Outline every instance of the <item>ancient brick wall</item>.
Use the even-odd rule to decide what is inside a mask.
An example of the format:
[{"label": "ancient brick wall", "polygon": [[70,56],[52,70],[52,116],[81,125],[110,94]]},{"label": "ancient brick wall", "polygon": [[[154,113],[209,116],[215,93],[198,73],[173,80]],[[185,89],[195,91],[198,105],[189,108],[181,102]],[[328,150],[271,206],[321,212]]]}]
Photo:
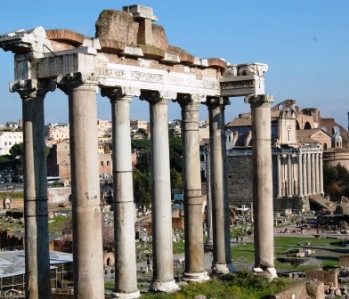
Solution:
[{"label": "ancient brick wall", "polygon": [[307,272],[306,273],[306,278],[311,280],[315,280],[324,282],[326,284],[333,283],[333,285],[337,290],[338,286],[338,272],[334,270],[334,271],[313,270],[311,270]]},{"label": "ancient brick wall", "polygon": [[280,210],[291,209],[294,211],[301,211],[303,207],[303,202],[301,198],[297,197],[287,198],[288,197],[283,197],[281,198],[274,198],[274,210]]},{"label": "ancient brick wall", "polygon": [[228,184],[228,188],[229,200],[230,204],[237,206],[244,205],[250,206],[250,204],[253,200],[252,180],[253,176],[252,169],[252,156],[248,154],[252,150],[247,150],[245,155],[235,156],[227,156],[227,166]]},{"label": "ancient brick wall", "polygon": [[325,298],[324,287],[324,283],[322,282],[312,282],[300,281],[285,290],[274,295],[270,295],[270,299],[287,299],[291,298],[300,299],[308,298],[323,299]]}]

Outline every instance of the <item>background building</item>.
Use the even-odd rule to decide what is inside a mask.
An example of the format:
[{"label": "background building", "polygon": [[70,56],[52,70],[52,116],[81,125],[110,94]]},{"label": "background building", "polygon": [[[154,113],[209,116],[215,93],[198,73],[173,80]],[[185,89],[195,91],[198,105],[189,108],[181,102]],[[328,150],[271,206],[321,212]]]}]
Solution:
[{"label": "background building", "polygon": [[[319,111],[315,108],[300,109],[296,104],[296,100],[286,100],[271,108],[271,137],[272,157],[274,210],[290,208],[294,210],[320,209],[325,206],[327,200],[324,196],[323,185],[323,156],[333,144],[331,132],[337,132],[337,138],[342,140],[342,146],[348,144],[347,131],[332,119],[321,118]],[[252,130],[251,115],[246,112],[226,125],[227,164],[229,201],[233,205],[239,206],[244,205],[249,206],[253,202],[252,193]]]}]

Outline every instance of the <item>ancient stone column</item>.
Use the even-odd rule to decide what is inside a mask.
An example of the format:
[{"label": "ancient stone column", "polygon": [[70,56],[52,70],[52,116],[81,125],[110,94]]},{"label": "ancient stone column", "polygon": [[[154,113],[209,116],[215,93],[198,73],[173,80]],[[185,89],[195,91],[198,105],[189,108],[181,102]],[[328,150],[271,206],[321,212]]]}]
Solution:
[{"label": "ancient stone column", "polygon": [[319,153],[315,153],[314,155],[315,156],[314,159],[315,166],[314,164],[315,174],[315,194],[319,194],[320,193],[319,190],[320,189],[319,186]]},{"label": "ancient stone column", "polygon": [[229,272],[226,259],[227,252],[226,239],[226,231],[225,233],[226,226],[225,222],[227,218],[225,215],[226,211],[225,198],[225,187],[223,182],[224,178],[224,164],[222,142],[223,134],[225,134],[225,129],[222,116],[221,106],[225,104],[226,99],[216,98],[207,98],[206,105],[208,106],[209,116],[210,152],[211,185],[212,207],[213,233],[213,255],[212,268],[213,274],[223,274]]},{"label": "ancient stone column", "polygon": [[262,270],[270,272],[273,277],[277,274],[274,268],[274,237],[273,220],[272,167],[271,142],[271,104],[273,101],[273,97],[269,95],[253,95],[245,98],[245,102],[251,104],[252,131],[253,133],[253,181],[254,215],[254,226],[255,232],[254,236],[255,252],[255,268],[261,268]]},{"label": "ancient stone column", "polygon": [[304,193],[304,195],[307,196],[308,194],[308,190],[307,177],[308,179],[307,172],[307,155],[305,152],[303,155],[303,163],[302,167],[303,175],[303,183],[304,189],[303,187]]},{"label": "ancient stone column", "polygon": [[138,298],[140,293],[137,287],[137,274],[136,259],[135,236],[134,237],[135,225],[134,217],[135,213],[133,190],[132,165],[130,127],[130,104],[133,96],[139,96],[140,92],[137,94],[131,93],[127,96],[121,88],[102,88],[102,96],[108,96],[111,102],[112,110],[112,122],[113,164],[113,200],[114,222],[115,267],[115,288],[112,295],[116,298]]},{"label": "ancient stone column", "polygon": [[288,154],[287,157],[287,172],[288,178],[287,182],[288,182],[287,192],[287,196],[288,198],[292,198],[292,166],[291,160],[292,158],[292,154]]},{"label": "ancient stone column", "polygon": [[151,144],[152,186],[152,217],[153,239],[152,245],[153,247],[153,280],[150,286],[151,291],[172,292],[180,290],[174,279],[173,257],[172,234],[171,188],[170,179],[169,148],[168,123],[168,100],[163,99],[157,91],[142,91],[140,98],[149,102],[150,108]]},{"label": "ancient stone column", "polygon": [[212,249],[213,243],[213,239],[212,220],[212,206],[211,187],[211,183],[210,185],[211,180],[210,173],[211,173],[210,168],[210,148],[209,144],[206,144],[205,148],[206,162],[206,191],[207,209],[206,207],[207,213],[207,239],[206,243],[208,247]]},{"label": "ancient stone column", "polygon": [[307,177],[308,193],[309,195],[313,194],[312,183],[312,177],[311,172],[312,168],[311,161],[311,153],[308,152],[307,155],[307,171],[308,179]]},{"label": "ancient stone column", "polygon": [[301,151],[299,151],[298,156],[298,194],[301,199],[303,196],[303,172],[302,168],[303,162],[303,155]]},{"label": "ancient stone column", "polygon": [[319,155],[319,172],[320,176],[319,178],[320,188],[320,192],[322,196],[324,195],[323,184],[323,157],[322,159],[323,154],[321,152]]},{"label": "ancient stone column", "polygon": [[312,173],[311,175],[312,189],[312,194],[316,194],[316,166],[315,157],[315,153],[311,153],[311,162],[310,160]]},{"label": "ancient stone column", "polygon": [[226,263],[229,270],[234,270],[232,263],[231,257],[230,222],[229,196],[228,185],[228,173],[226,143],[226,135],[225,130],[226,132],[225,125],[226,124],[225,117],[225,109],[226,105],[230,105],[230,100],[226,97],[221,99],[222,103],[221,108],[221,121],[222,135],[221,135],[223,163],[223,179],[224,201],[224,218],[225,216],[224,222],[225,230]]},{"label": "ancient stone column", "polygon": [[70,148],[71,162],[72,185],[71,189],[72,203],[73,235],[73,255],[74,265],[73,269],[74,281],[74,298],[95,299],[104,297],[103,257],[102,238],[101,216],[99,170],[98,145],[97,124],[96,81],[92,74],[75,73],[58,79],[59,88],[63,90],[69,97]]},{"label": "ancient stone column", "polygon": [[277,178],[278,180],[278,191],[277,198],[281,198],[282,196],[282,179],[281,162],[281,154],[277,154],[277,170],[278,174]]},{"label": "ancient stone column", "polygon": [[24,158],[23,156],[24,200],[25,240],[25,270],[26,298],[39,299],[51,298],[50,264],[48,222],[47,172],[46,157],[44,110],[44,99],[47,92],[55,90],[56,83],[49,80],[37,80],[33,79],[14,82],[10,84],[10,91],[19,93],[22,99]]},{"label": "ancient stone column", "polygon": [[209,279],[205,270],[204,259],[203,224],[203,214],[202,209],[203,203],[201,191],[200,153],[199,134],[199,109],[200,101],[194,100],[195,96],[187,95],[182,95],[177,98],[182,110],[182,133],[183,155],[184,210],[185,230],[185,271],[182,279],[186,281],[202,282]]}]

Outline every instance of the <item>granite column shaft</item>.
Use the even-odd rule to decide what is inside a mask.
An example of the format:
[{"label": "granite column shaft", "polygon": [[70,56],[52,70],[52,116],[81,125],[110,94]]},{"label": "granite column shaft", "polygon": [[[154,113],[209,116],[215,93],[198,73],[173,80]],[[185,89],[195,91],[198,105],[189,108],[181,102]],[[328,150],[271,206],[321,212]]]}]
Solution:
[{"label": "granite column shaft", "polygon": [[114,296],[118,298],[138,298],[140,295],[137,285],[137,276],[135,238],[133,233],[135,225],[135,212],[133,190],[132,163],[130,129],[130,104],[132,99],[132,95],[124,95],[121,88],[104,88],[102,91],[102,96],[108,96],[111,102],[112,110],[112,121],[113,167],[113,200],[114,222],[115,267],[115,283]]},{"label": "granite column shaft", "polygon": [[152,199],[152,219],[153,239],[152,243],[153,249],[153,280],[151,284],[150,289],[154,291],[171,292],[180,290],[174,279],[173,256],[172,233],[171,185],[170,180],[169,145],[168,122],[168,100],[160,98],[160,94],[155,91],[143,91],[140,98],[149,101],[150,111],[151,143]]},{"label": "granite column shaft", "polygon": [[225,209],[225,186],[223,181],[224,179],[224,161],[222,143],[223,134],[225,134],[225,130],[223,121],[221,105],[224,104],[221,98],[207,98],[207,104],[209,112],[209,123],[210,145],[210,155],[211,185],[212,207],[213,235],[213,256],[212,269],[213,273],[218,274],[230,272],[228,271],[226,257],[227,253],[226,238],[226,233],[225,231],[226,227],[225,220],[226,222]]},{"label": "granite column shaft", "polygon": [[193,102],[185,98],[180,101],[182,112],[182,130],[183,152],[184,203],[185,231],[185,271],[183,279],[189,281],[193,281],[200,282],[209,279],[205,271],[204,262],[203,226],[202,207],[201,181],[200,162],[199,129],[199,102]]},{"label": "granite column shaft", "polygon": [[97,123],[96,83],[92,76],[87,75],[80,73],[76,73],[60,79],[59,87],[68,94],[69,98],[70,147],[71,161],[72,187],[72,208],[73,230],[73,253],[74,265],[73,269],[74,281],[74,298],[89,299],[104,298],[103,258],[100,195],[99,169]]},{"label": "granite column shaft", "polygon": [[24,205],[25,235],[25,269],[26,297],[33,299],[43,299],[51,298],[50,263],[48,227],[48,208],[47,185],[46,146],[45,144],[44,101],[46,93],[55,89],[55,82],[48,80],[33,80],[11,83],[10,91],[14,92],[16,91],[21,95],[22,101],[23,123],[23,135],[24,155],[23,159],[24,165],[23,169],[24,189]]},{"label": "granite column shaft", "polygon": [[253,161],[253,199],[254,210],[255,248],[255,267],[275,273],[274,264],[274,238],[273,219],[272,166],[271,141],[271,104],[273,100],[272,96],[266,95],[253,95],[245,98],[245,102],[250,103],[251,107],[252,126],[253,138],[253,151],[252,155]]}]

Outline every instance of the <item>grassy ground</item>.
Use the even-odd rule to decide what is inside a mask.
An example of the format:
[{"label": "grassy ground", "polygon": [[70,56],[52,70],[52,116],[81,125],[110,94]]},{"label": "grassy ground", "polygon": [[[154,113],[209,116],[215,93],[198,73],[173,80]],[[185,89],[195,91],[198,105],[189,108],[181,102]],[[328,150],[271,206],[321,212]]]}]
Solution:
[{"label": "grassy ground", "polygon": [[185,285],[181,285],[181,290],[178,292],[173,294],[159,293],[156,294],[152,293],[142,294],[141,298],[148,299],[152,298],[157,299],[187,299],[194,298],[199,295],[204,295],[208,298],[223,299],[254,299],[269,298],[269,294],[274,294],[284,289],[293,283],[292,281],[281,278],[275,279],[274,281],[270,282],[264,279],[248,273],[241,273],[237,274],[228,274],[218,278],[214,278],[205,283],[193,283]]},{"label": "grassy ground", "polygon": [[[271,282],[269,282],[262,278],[259,278],[251,274],[251,267],[254,261],[254,243],[240,243],[232,247],[232,255],[233,263],[238,265],[239,270],[238,274],[230,274],[223,276],[219,279],[215,278],[206,283],[200,284],[192,284],[181,286],[181,291],[174,294],[167,294],[163,293],[159,294],[147,293],[140,297],[147,299],[153,298],[156,299],[174,299],[195,298],[195,296],[202,294],[207,298],[226,299],[263,299],[284,289],[294,283],[294,281],[281,278],[278,278]],[[338,267],[338,256],[347,254],[348,250],[344,246],[340,239],[324,237],[316,239],[313,236],[305,237],[278,236],[274,238],[275,250],[275,258],[285,256],[288,251],[295,248],[302,249],[310,249],[315,252],[313,257],[325,270]],[[315,267],[311,264],[295,266],[289,263],[281,263],[276,260],[275,267],[277,271],[305,271]],[[184,242],[173,243],[178,253],[184,251]],[[111,290],[114,288],[112,283],[107,286]],[[139,290],[145,290],[140,284]],[[148,279],[151,279],[151,274],[148,274]]]}]

